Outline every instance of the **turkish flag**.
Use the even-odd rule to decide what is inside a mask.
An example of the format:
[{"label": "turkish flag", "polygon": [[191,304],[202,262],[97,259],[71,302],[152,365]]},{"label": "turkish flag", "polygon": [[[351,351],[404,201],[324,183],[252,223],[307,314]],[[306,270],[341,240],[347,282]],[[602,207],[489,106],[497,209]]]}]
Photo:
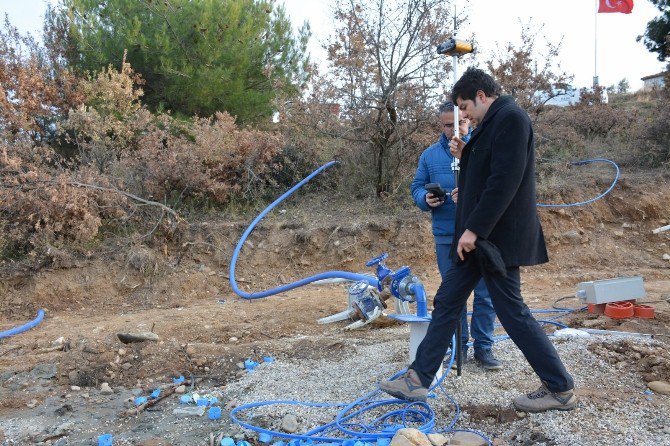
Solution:
[{"label": "turkish flag", "polygon": [[598,13],[623,13],[627,14],[631,13],[634,5],[632,0],[599,0],[599,6]]}]

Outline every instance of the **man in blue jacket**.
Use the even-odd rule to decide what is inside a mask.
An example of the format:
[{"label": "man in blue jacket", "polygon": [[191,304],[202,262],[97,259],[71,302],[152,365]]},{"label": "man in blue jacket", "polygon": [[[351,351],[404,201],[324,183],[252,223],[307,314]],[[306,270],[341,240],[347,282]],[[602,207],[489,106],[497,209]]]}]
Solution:
[{"label": "man in blue jacket", "polygon": [[[450,252],[454,233],[456,208],[455,201],[449,196],[441,200],[423,187],[429,183],[439,183],[444,190],[451,191],[456,187],[452,164],[454,157],[450,152],[449,143],[454,133],[454,104],[448,101],[439,107],[439,119],[443,130],[437,142],[426,149],[420,157],[415,177],[411,185],[411,192],[416,205],[424,211],[430,211],[432,218],[432,229],[435,240],[438,268],[443,279],[451,265]],[[492,355],[493,335],[496,316],[490,296],[482,279],[474,289],[473,314],[471,320],[471,333],[474,340],[474,358],[486,369],[493,370],[502,369],[502,364]],[[462,330],[462,362],[466,363],[469,337],[467,315],[465,311],[461,318]],[[470,121],[466,118],[461,118],[458,124],[462,140],[467,143],[470,138],[471,131],[469,127]]]},{"label": "man in blue jacket", "polygon": [[396,397],[413,401],[426,401],[428,390],[443,360],[470,293],[483,277],[489,291],[500,322],[540,379],[541,385],[538,389],[513,399],[512,403],[517,410],[540,412],[551,410],[573,410],[577,404],[573,379],[565,367],[552,343],[523,300],[521,293],[520,267],[539,264],[549,261],[536,205],[534,133],[527,113],[519,107],[511,96],[500,96],[500,89],[491,76],[479,69],[469,68],[454,86],[451,96],[465,116],[476,124],[476,129],[462,150],[460,175],[458,185],[459,192],[451,257],[455,261],[446,274],[435,296],[432,317],[425,337],[418,347],[414,361],[404,375],[395,380],[385,380],[380,383],[380,389]]}]

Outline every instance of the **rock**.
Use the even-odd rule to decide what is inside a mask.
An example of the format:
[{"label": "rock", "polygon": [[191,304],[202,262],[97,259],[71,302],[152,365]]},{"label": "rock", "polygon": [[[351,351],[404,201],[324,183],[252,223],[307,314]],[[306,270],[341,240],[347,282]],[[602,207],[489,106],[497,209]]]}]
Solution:
[{"label": "rock", "polygon": [[89,346],[90,345],[85,345],[82,347],[82,351],[85,353],[94,354],[99,354],[101,353],[97,348]]},{"label": "rock", "polygon": [[114,393],[113,389],[111,388],[107,382],[103,382],[101,385],[100,389],[100,393],[103,395],[110,395]]},{"label": "rock", "polygon": [[158,335],[154,333],[150,332],[141,332],[139,333],[117,333],[117,338],[124,344],[141,342],[148,341],[158,341],[159,339]]},{"label": "rock", "polygon": [[670,260],[670,255],[668,254],[663,254],[663,260]]},{"label": "rock", "polygon": [[287,414],[282,418],[281,425],[281,430],[288,433],[295,433],[298,429],[298,421],[296,415],[292,414]]},{"label": "rock", "polygon": [[32,409],[33,408],[38,404],[38,401],[35,399],[31,399],[26,405],[27,407]]},{"label": "rock", "polygon": [[234,337],[229,338],[229,342],[232,343],[237,342],[238,340],[238,338],[233,336]]},{"label": "rock", "polygon": [[451,439],[447,445],[472,446],[487,446],[488,442],[483,438],[475,433],[469,432],[457,432]]},{"label": "rock", "polygon": [[68,435],[74,428],[75,426],[74,422],[69,421],[60,425],[55,428],[50,436],[53,437],[60,437]]},{"label": "rock", "polygon": [[179,407],[174,409],[173,414],[178,417],[203,416],[206,410],[206,406],[189,406],[185,407]]},{"label": "rock", "polygon": [[653,392],[660,394],[666,395],[670,395],[670,383],[669,383],[665,381],[654,381],[647,383],[647,385]]},{"label": "rock", "polygon": [[433,446],[427,435],[417,429],[409,428],[404,428],[398,430],[391,441],[390,446]]},{"label": "rock", "polygon": [[155,437],[151,437],[143,440],[137,443],[137,446],[172,446],[172,443],[162,438]]},{"label": "rock", "polygon": [[134,366],[129,362],[124,362],[121,367],[125,370],[128,370],[132,368]]},{"label": "rock", "polygon": [[446,444],[449,440],[445,436],[441,434],[437,434],[433,433],[434,434],[428,434],[427,436],[433,446],[442,446]]},{"label": "rock", "polygon": [[119,348],[118,353],[119,356],[124,356],[127,352],[128,351],[124,348]]},{"label": "rock", "polygon": [[614,231],[614,236],[620,238],[624,236],[624,232],[622,231]]},{"label": "rock", "polygon": [[184,385],[180,385],[175,389],[175,393],[178,394],[184,394],[186,389],[186,386]]},{"label": "rock", "polygon": [[581,242],[581,236],[578,231],[574,230],[571,230],[561,234],[561,239],[566,243],[571,243],[575,244]]},{"label": "rock", "polygon": [[69,412],[73,411],[73,407],[70,404],[66,404],[62,406],[54,411],[54,413],[58,416],[62,416]]},{"label": "rock", "polygon": [[32,369],[31,374],[37,378],[47,379],[51,379],[55,377],[57,373],[56,365],[52,364],[38,364]]},{"label": "rock", "polygon": [[81,389],[81,387],[80,386],[72,385],[71,388],[72,391],[80,391]]}]

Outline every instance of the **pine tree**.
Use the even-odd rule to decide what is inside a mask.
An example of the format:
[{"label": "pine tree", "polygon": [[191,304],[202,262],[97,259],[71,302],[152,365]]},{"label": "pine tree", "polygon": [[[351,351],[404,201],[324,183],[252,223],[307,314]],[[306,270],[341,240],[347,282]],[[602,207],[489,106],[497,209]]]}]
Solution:
[{"label": "pine tree", "polygon": [[253,122],[272,116],[273,101],[278,92],[287,97],[297,94],[306,80],[308,58],[305,51],[310,29],[305,25],[295,34],[283,7],[275,4],[273,0],[160,0],[60,0],[59,4],[48,11],[45,20],[45,41],[66,65],[79,71],[99,71],[110,64],[120,67],[126,50],[126,61],[146,80],[144,102],[154,110],[171,110],[178,114],[208,116],[218,111],[227,111],[241,122]]}]

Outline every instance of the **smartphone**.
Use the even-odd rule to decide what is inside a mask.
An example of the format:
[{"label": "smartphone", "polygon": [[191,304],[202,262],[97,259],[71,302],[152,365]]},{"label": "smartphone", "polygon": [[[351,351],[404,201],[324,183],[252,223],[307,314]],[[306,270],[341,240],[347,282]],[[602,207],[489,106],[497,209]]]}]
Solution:
[{"label": "smartphone", "polygon": [[440,199],[441,200],[445,200],[448,195],[450,195],[449,192],[442,188],[439,183],[429,183],[424,186],[424,187],[428,192],[432,193],[435,197]]}]

